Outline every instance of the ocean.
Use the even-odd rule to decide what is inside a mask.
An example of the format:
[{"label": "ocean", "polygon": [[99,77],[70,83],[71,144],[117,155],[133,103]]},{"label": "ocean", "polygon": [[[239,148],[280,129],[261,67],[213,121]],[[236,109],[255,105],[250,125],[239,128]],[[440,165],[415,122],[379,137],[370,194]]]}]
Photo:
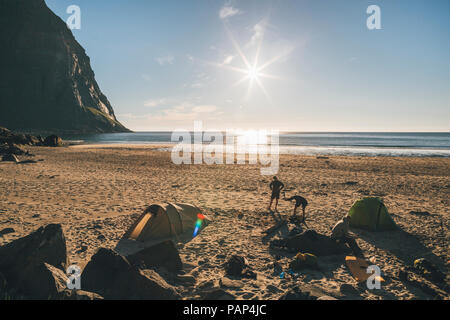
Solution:
[{"label": "ocean", "polygon": [[[362,133],[350,132],[346,133],[320,132],[285,132],[280,134],[279,138],[280,154],[328,155],[369,156],[426,157],[450,157],[450,133]],[[61,136],[67,141],[88,144],[125,144],[154,145],[161,144],[165,145],[178,143],[171,140],[172,132],[136,132],[132,133],[92,134]]]}]

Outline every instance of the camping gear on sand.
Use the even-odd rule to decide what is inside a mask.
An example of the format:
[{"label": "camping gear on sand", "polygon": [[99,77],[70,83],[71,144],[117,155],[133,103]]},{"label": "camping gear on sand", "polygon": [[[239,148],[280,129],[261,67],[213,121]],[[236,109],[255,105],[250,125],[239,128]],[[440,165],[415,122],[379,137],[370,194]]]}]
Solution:
[{"label": "camping gear on sand", "polygon": [[[367,273],[367,269],[370,265],[369,262],[364,259],[353,256],[347,256],[345,259],[346,264],[352,275],[357,281],[359,283],[367,281],[368,278],[373,275],[371,273]],[[384,279],[380,276],[378,276],[380,282],[384,282]]]},{"label": "camping gear on sand", "polygon": [[319,269],[317,261],[317,257],[315,255],[308,253],[301,253],[301,252],[296,255],[292,261],[291,261],[289,266],[292,270],[297,271],[304,269]]},{"label": "camping gear on sand", "polygon": [[286,249],[293,252],[307,252],[313,254],[317,256],[325,256],[341,254],[349,254],[350,250],[347,246],[341,243],[338,243],[329,237],[318,233],[313,230],[307,230],[300,234],[284,239],[275,239],[270,242],[270,247],[275,249],[278,248]]},{"label": "camping gear on sand", "polygon": [[175,204],[173,203],[162,203],[151,205],[144,212],[125,233],[114,250],[125,256],[135,253],[149,247],[167,240],[186,241],[191,240],[194,236],[194,232],[198,225],[199,214],[202,218],[202,223],[199,232],[210,222],[209,218],[202,214],[201,210],[194,205],[182,203]]},{"label": "camping gear on sand", "polygon": [[371,231],[385,231],[396,230],[397,226],[391,217],[386,207],[380,198],[372,197],[368,197],[355,202],[349,211],[348,215],[350,218],[350,226],[353,227],[364,229]]}]

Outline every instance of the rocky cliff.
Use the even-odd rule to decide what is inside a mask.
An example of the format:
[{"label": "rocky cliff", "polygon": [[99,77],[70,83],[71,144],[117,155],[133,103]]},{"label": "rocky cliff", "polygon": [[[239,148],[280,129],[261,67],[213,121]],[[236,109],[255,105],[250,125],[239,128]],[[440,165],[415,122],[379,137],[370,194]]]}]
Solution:
[{"label": "rocky cliff", "polygon": [[106,96],[102,93],[97,83],[86,52],[76,40],[64,21],[54,14],[47,6],[44,0],[0,0],[0,125],[17,130],[26,130],[68,132],[122,132],[130,131],[117,121],[112,107]]}]

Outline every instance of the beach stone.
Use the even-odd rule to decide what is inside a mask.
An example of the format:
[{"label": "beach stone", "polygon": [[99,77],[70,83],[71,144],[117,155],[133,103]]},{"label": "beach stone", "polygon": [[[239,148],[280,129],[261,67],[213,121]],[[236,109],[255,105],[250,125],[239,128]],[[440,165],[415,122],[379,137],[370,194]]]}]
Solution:
[{"label": "beach stone", "polygon": [[161,299],[168,300],[179,299],[180,297],[173,287],[168,284],[153,270],[140,270],[129,263],[127,259],[110,249],[100,248],[93,256],[83,271],[81,277],[83,290],[97,293],[107,299],[149,299],[147,300]]},{"label": "beach stone", "polygon": [[66,243],[61,225],[57,224],[51,224],[40,228],[36,231],[22,238],[20,238],[0,247],[0,271],[6,278],[10,287],[15,289],[22,286],[27,287],[30,280],[29,276],[34,273],[42,270],[44,262],[54,267],[64,270],[67,264]]},{"label": "beach stone", "polygon": [[236,255],[233,255],[228,259],[224,265],[224,269],[225,269],[227,275],[236,276],[240,276],[248,264],[248,263],[245,257],[240,256]]},{"label": "beach stone", "polygon": [[129,262],[133,265],[140,265],[144,264],[147,268],[164,267],[169,271],[175,273],[181,271],[183,267],[183,264],[178,250],[172,241],[166,241],[144,249],[134,254],[130,255],[126,257]]},{"label": "beach stone", "polygon": [[7,162],[11,162],[18,163],[19,161],[19,160],[15,155],[11,154],[7,154],[3,156],[2,157],[2,161]]},{"label": "beach stone", "polygon": [[28,273],[23,275],[20,285],[20,290],[27,298],[34,299],[58,299],[67,287],[67,276],[63,271],[47,263],[43,263],[34,268]]},{"label": "beach stone", "polygon": [[61,138],[56,135],[50,135],[44,139],[43,145],[49,147],[59,147],[63,145],[63,142]]},{"label": "beach stone", "polygon": [[0,154],[11,155],[30,155],[29,152],[22,147],[19,146],[15,144],[3,144],[1,145],[0,146]]}]

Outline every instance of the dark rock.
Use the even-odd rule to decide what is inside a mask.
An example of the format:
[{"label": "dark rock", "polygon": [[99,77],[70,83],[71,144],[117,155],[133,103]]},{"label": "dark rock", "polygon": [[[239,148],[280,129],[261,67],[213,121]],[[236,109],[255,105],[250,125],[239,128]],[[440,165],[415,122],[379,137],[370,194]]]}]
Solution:
[{"label": "dark rock", "polygon": [[81,276],[82,282],[82,289],[99,294],[107,299],[167,299],[179,299],[178,293],[169,285],[153,270],[140,270],[130,264],[126,258],[109,249],[101,248],[92,257],[90,261],[86,266]]},{"label": "dark rock", "polygon": [[67,288],[68,278],[65,272],[48,264],[44,263],[33,270],[25,279],[20,290],[25,297],[31,299],[38,299],[75,300],[99,300],[103,299],[100,295],[93,293],[80,290],[71,290]]},{"label": "dark rock", "polygon": [[183,265],[178,251],[173,242],[171,241],[166,241],[147,248],[132,255],[126,257],[129,262],[133,265],[140,265],[144,264],[148,268],[163,267],[170,271],[175,273],[182,270]]},{"label": "dark rock", "polygon": [[51,136],[46,137],[43,143],[44,146],[51,147],[59,147],[63,145],[62,139],[59,137],[55,135],[51,135]]},{"label": "dark rock", "polygon": [[17,287],[18,291],[25,295],[27,298],[34,299],[58,299],[63,291],[67,289],[67,276],[63,271],[46,263],[42,263],[30,270],[27,273],[22,275],[21,280]]},{"label": "dark rock", "polygon": [[205,292],[203,296],[203,299],[206,300],[235,300],[236,298],[237,297],[230,293],[225,290],[221,289],[213,289],[213,290]]},{"label": "dark rock", "polygon": [[65,238],[60,224],[51,224],[41,228],[27,236],[20,238],[0,247],[0,272],[4,274],[10,287],[19,289],[24,288],[28,288],[30,279],[30,275],[41,271],[44,263],[45,263],[64,270],[67,264],[66,245]]},{"label": "dark rock", "polygon": [[13,233],[16,231],[12,228],[6,228],[0,231],[0,236],[1,236],[8,234]]},{"label": "dark rock", "polygon": [[17,163],[19,162],[18,158],[15,155],[11,154],[7,154],[2,157],[2,161],[8,162],[12,162]]},{"label": "dark rock", "polygon": [[0,124],[14,130],[19,129],[42,130],[53,131],[66,130],[90,132],[124,132],[128,130],[118,122],[109,101],[99,88],[90,64],[90,60],[85,51],[75,39],[67,24],[47,7],[44,0],[2,0],[0,4],[0,68]]},{"label": "dark rock", "polygon": [[227,261],[224,265],[224,269],[225,269],[227,275],[236,276],[240,276],[245,268],[249,265],[245,257],[240,256],[236,255],[232,255]]},{"label": "dark rock", "polygon": [[0,146],[0,154],[9,155],[17,155],[15,156],[22,155],[31,155],[28,151],[21,147],[17,145],[12,143],[13,144],[4,144]]}]

